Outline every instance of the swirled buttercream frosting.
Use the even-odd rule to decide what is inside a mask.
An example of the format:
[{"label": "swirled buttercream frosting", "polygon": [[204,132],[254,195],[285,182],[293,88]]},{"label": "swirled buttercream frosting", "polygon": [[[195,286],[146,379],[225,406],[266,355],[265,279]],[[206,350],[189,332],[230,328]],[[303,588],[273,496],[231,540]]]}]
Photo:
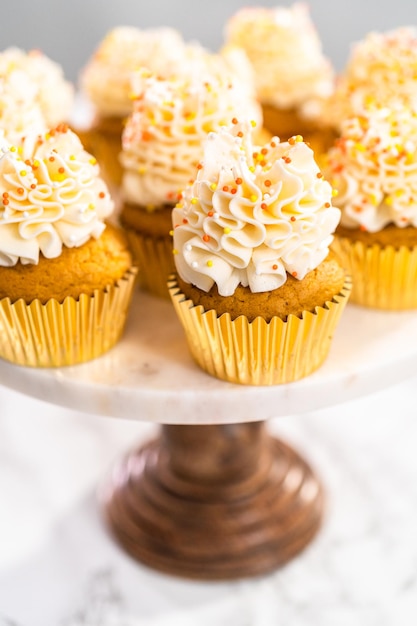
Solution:
[{"label": "swirled buttercream frosting", "polygon": [[357,42],[353,45],[349,59],[344,72],[338,77],[334,93],[328,101],[326,108],[326,117],[335,127],[339,127],[345,118],[354,115],[359,115],[368,108],[377,105],[386,105],[392,102],[402,102],[417,111],[417,29],[412,27],[401,27],[387,32],[371,32],[362,40]]},{"label": "swirled buttercream frosting", "polygon": [[68,120],[71,115],[74,102],[74,88],[70,81],[65,80],[62,67],[39,50],[32,50],[27,52],[15,47],[11,47],[0,53],[0,81],[13,82],[19,81],[23,84],[23,76],[26,76],[27,94],[26,110],[32,100],[39,108],[44,118],[46,127],[51,127]]},{"label": "swirled buttercream frosting", "polygon": [[19,261],[23,264],[37,264],[40,252],[46,259],[59,256],[63,246],[72,247],[81,246],[92,237],[99,238],[105,227],[104,219],[113,211],[113,204],[105,184],[99,176],[99,168],[94,157],[85,151],[77,135],[62,124],[42,135],[27,135],[12,146],[3,139],[0,145],[0,266],[14,266]]},{"label": "swirled buttercream frosting", "polygon": [[183,196],[173,211],[173,240],[175,265],[181,278],[207,292],[216,284],[220,295],[231,296],[239,284],[250,288],[253,293],[277,289],[286,282],[288,273],[299,279],[318,266],[327,256],[340,215],[339,209],[332,207],[332,188],[324,178],[315,161],[313,151],[305,144],[300,136],[292,137],[287,143],[275,138],[262,147],[252,147],[251,126],[235,123],[229,127],[208,135],[195,182],[184,190]]},{"label": "swirled buttercream frosting", "polygon": [[81,87],[101,115],[108,116],[124,116],[130,113],[132,104],[132,75],[138,70],[145,68],[154,73],[163,77],[171,75],[177,66],[183,62],[185,44],[181,36],[176,30],[169,28],[159,28],[142,30],[131,26],[118,26],[107,33],[90,60],[82,71],[80,77],[80,83]]},{"label": "swirled buttercream frosting", "polygon": [[144,74],[140,94],[134,103],[132,113],[127,120],[122,139],[122,150],[120,158],[124,171],[122,185],[124,199],[128,202],[146,207],[150,210],[161,208],[165,204],[175,204],[178,195],[195,174],[195,168],[202,155],[202,142],[209,132],[217,130],[224,125],[229,125],[236,115],[259,121],[260,112],[239,80],[235,80],[229,75],[207,71],[198,77],[194,75],[177,79],[165,80]]},{"label": "swirled buttercream frosting", "polygon": [[290,8],[278,7],[274,8],[254,7],[245,7],[236,12],[226,24],[225,33],[226,44],[241,47],[246,53],[254,69],[255,83],[258,96],[261,101],[284,109],[297,108],[306,115],[313,116],[318,114],[321,100],[326,98],[332,93],[334,86],[334,72],[330,61],[323,55],[321,42],[309,15],[307,4],[297,3]]},{"label": "swirled buttercream frosting", "polygon": [[399,227],[410,226],[417,227],[417,113],[403,106],[391,107],[372,108],[373,109],[344,121],[341,128],[341,136],[329,152],[326,174],[338,191],[334,202],[342,211],[341,224],[349,228],[361,228],[370,232],[377,232],[392,223]]}]

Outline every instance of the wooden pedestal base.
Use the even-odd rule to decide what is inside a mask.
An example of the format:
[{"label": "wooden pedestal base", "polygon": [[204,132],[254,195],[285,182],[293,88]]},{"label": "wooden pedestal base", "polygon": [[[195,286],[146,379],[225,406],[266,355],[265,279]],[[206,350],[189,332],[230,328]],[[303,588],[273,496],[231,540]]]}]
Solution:
[{"label": "wooden pedestal base", "polygon": [[104,509],[107,522],[115,538],[132,557],[152,568],[178,576],[203,580],[239,579],[267,573],[286,563],[306,546],[316,533],[320,525],[323,503],[321,487],[308,465],[289,446],[270,436],[262,422],[244,424],[191,426],[162,426],[160,437],[127,456],[115,470],[106,489]]}]

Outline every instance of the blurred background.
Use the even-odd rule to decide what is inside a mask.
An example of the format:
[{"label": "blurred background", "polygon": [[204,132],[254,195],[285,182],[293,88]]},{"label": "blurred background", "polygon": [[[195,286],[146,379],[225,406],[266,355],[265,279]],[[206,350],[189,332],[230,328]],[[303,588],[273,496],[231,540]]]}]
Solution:
[{"label": "blurred background", "polygon": [[[217,50],[223,42],[224,25],[228,18],[242,6],[290,6],[295,3],[288,0],[255,2],[244,2],[237,0],[209,0],[205,3],[188,0],[152,0],[148,2],[128,0],[73,0],[66,2],[47,0],[20,0],[16,3],[8,2],[8,10],[2,11],[1,30],[2,49],[14,45],[26,50],[37,48],[62,65],[67,78],[77,83],[81,69],[107,32],[115,26],[132,25],[141,28],[168,26],[178,29],[187,41],[196,40],[213,51]],[[382,31],[406,25],[417,25],[417,0],[348,0],[311,0],[307,3],[312,18],[321,37],[325,54],[329,56],[337,70],[341,69],[346,61],[351,43],[361,38],[371,30]]]}]

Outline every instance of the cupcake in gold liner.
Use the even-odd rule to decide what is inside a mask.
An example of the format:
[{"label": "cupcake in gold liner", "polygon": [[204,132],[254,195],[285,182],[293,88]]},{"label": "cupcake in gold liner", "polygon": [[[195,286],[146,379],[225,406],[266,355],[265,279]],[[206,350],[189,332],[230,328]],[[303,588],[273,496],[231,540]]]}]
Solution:
[{"label": "cupcake in gold liner", "polygon": [[113,202],[106,186],[101,178],[95,158],[85,151],[77,135],[62,124],[42,135],[28,134],[13,146],[3,141],[0,159],[0,357],[16,364],[37,367],[56,367],[84,362],[102,355],[116,343],[124,329],[136,274],[126,236],[120,228],[107,222],[113,210]]},{"label": "cupcake in gold liner", "polygon": [[180,78],[161,79],[147,73],[142,74],[143,85],[123,133],[123,149],[120,157],[123,168],[121,191],[122,201],[120,215],[120,223],[127,232],[134,257],[140,268],[140,284],[143,289],[157,296],[168,298],[167,277],[175,270],[172,252],[172,210],[181,195],[182,189],[194,178],[202,152],[202,142],[208,133],[230,123],[238,112],[249,116],[256,125],[262,117],[258,103],[250,97],[246,88],[226,70],[222,63],[200,53],[199,57],[195,56],[191,67]]},{"label": "cupcake in gold liner", "polygon": [[172,213],[175,271],[169,284],[170,296],[183,327],[191,353],[199,366],[209,374],[229,382],[256,385],[272,385],[291,382],[309,375],[323,363],[329,351],[336,328],[350,293],[350,278],[335,256],[329,252],[332,235],[340,219],[340,211],[331,205],[332,189],[320,172],[311,149],[298,136],[281,143],[277,137],[261,147],[252,147],[252,130],[249,123],[237,123],[208,136],[195,182],[184,190],[183,197]]},{"label": "cupcake in gold liner", "polygon": [[264,126],[274,135],[278,135],[283,141],[296,134],[302,135],[318,155],[331,145],[334,135],[321,112],[325,103],[334,90],[334,71],[329,59],[324,56],[320,39],[309,14],[307,5],[303,3],[296,3],[291,7],[243,7],[230,17],[226,25],[224,36],[226,46],[233,45],[244,50],[253,68],[256,92],[262,107]]},{"label": "cupcake in gold liner", "polygon": [[145,68],[162,76],[171,75],[183,58],[185,44],[179,32],[170,28],[142,29],[131,26],[117,26],[109,31],[97,47],[93,55],[82,70],[79,81],[81,92],[92,106],[92,118],[87,127],[82,129],[83,140],[88,148],[97,158],[104,178],[114,193],[121,183],[122,169],[119,159],[121,147],[121,138],[126,119],[132,109],[132,75],[140,68]]},{"label": "cupcake in gold liner", "polygon": [[339,255],[351,273],[353,282],[351,301],[367,307],[391,310],[415,309],[417,305],[417,112],[393,100],[388,107],[372,107],[345,121],[341,127],[341,137],[329,152],[326,173],[339,192],[334,202],[342,211],[341,222],[337,229],[332,247]]}]

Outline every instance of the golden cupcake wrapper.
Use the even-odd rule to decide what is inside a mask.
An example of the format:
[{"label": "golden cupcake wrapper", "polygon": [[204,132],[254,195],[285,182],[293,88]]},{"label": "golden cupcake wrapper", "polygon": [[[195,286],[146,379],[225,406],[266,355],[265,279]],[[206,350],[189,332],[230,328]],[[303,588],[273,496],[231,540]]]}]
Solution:
[{"label": "golden cupcake wrapper", "polygon": [[131,251],[134,259],[140,269],[138,281],[139,286],[144,290],[152,294],[169,300],[169,294],[166,282],[175,269],[173,256],[172,239],[170,236],[164,237],[154,237],[143,235],[137,231],[127,228],[126,231]]},{"label": "golden cupcake wrapper", "polygon": [[397,249],[392,246],[367,245],[359,241],[353,241],[348,238],[336,236],[331,247],[339,257],[340,261],[351,275],[354,282],[350,301],[366,307],[389,310],[404,310],[417,308],[417,247],[409,248],[403,246]]},{"label": "golden cupcake wrapper", "polygon": [[92,296],[83,294],[77,299],[68,296],[62,304],[53,298],[44,304],[37,299],[28,304],[22,299],[12,303],[9,298],[0,299],[0,357],[13,363],[26,366],[41,367],[57,367],[71,365],[88,361],[101,355],[110,349],[118,340],[124,328],[138,268],[132,268],[117,282],[102,290],[96,290]]},{"label": "golden cupcake wrapper", "polygon": [[348,276],[341,292],[323,306],[316,306],[314,313],[305,311],[300,318],[291,314],[286,322],[275,316],[269,323],[260,317],[250,323],[244,315],[232,320],[228,312],[218,317],[215,310],[205,311],[201,305],[195,306],[179,289],[174,275],[168,283],[170,295],[177,314],[184,329],[191,354],[198,365],[208,373],[223,380],[235,383],[254,385],[274,385],[296,381],[315,371],[324,361],[329,351],[333,335],[343,310],[349,298],[351,286],[350,278]]}]

